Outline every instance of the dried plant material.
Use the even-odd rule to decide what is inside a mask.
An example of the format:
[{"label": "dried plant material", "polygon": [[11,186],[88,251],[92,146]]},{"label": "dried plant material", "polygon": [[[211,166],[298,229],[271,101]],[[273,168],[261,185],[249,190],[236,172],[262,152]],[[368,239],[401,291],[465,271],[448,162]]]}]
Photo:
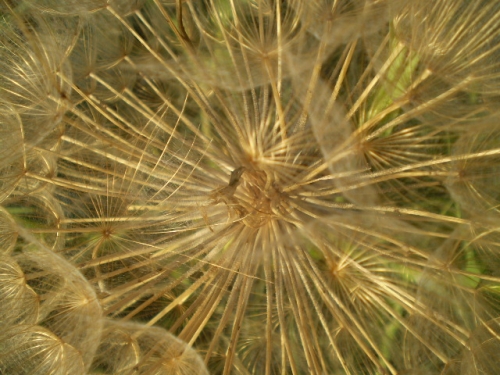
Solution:
[{"label": "dried plant material", "polygon": [[500,348],[500,329],[498,319],[488,321],[484,321],[476,330],[472,332],[469,343],[468,349],[464,351],[460,369],[462,374],[479,375],[479,374],[490,375],[496,374],[500,366],[499,358],[497,354]]},{"label": "dried plant material", "polygon": [[[68,49],[71,49],[73,24],[58,24],[58,20],[49,20],[35,16],[24,24],[16,14],[10,14],[10,21],[3,24],[2,29],[0,66],[3,73],[0,80],[0,96],[5,113],[1,116],[9,120],[9,126],[15,134],[23,140],[22,145],[16,143],[9,145],[9,152],[14,155],[27,150],[42,141],[61,121],[69,105],[68,99],[71,94],[71,88],[65,80],[71,77],[71,67],[66,60]],[[67,28],[65,35],[60,33],[60,28]]]},{"label": "dried plant material", "polygon": [[19,195],[12,195],[5,201],[3,206],[11,215],[14,220],[23,227],[28,228],[40,239],[43,244],[56,251],[60,249],[64,244],[65,239],[60,234],[61,227],[60,222],[64,215],[58,202],[54,199],[52,194],[48,191],[43,191],[39,193],[27,196]]},{"label": "dried plant material", "polygon": [[9,331],[30,323],[31,332],[49,334],[77,350],[84,370],[91,373],[213,374],[440,374],[474,370],[473,361],[489,353],[490,347],[473,341],[500,312],[498,198],[498,100],[495,92],[496,6],[493,1],[470,2],[377,0],[319,1],[218,0],[92,1],[62,4],[50,1],[17,3],[3,0],[0,34],[5,67],[0,104],[6,110],[1,123],[0,157],[4,173],[0,185],[0,199],[8,229],[5,233],[5,276],[0,287],[14,310],[38,297],[38,312],[17,318],[8,315]]},{"label": "dried plant material", "polygon": [[114,322],[107,320],[104,326],[101,343],[94,361],[93,368],[97,373],[114,374],[140,374],[173,375],[208,375],[206,368],[198,354],[186,344],[168,332],[158,327],[150,327],[138,324]]},{"label": "dried plant material", "polygon": [[2,207],[0,207],[0,254],[7,255],[11,253],[14,248],[17,241],[18,233],[17,234],[16,224],[12,216]]},{"label": "dried plant material", "polygon": [[498,187],[500,186],[500,129],[497,122],[486,122],[483,124],[479,123],[473,132],[465,132],[457,141],[452,149],[454,161],[450,166],[449,176],[446,181],[446,185],[455,200],[460,203],[461,207],[469,214],[486,216],[498,219],[500,212],[500,195]]},{"label": "dried plant material", "polygon": [[444,0],[433,2],[425,0],[418,0],[411,2],[401,14],[395,18],[396,33],[410,49],[419,54],[426,65],[430,70],[455,85],[462,85],[474,92],[489,95],[498,95],[500,70],[499,60],[500,40],[499,34],[500,8],[498,3],[494,1],[483,0],[471,2],[466,0]]},{"label": "dried plant material", "polygon": [[0,294],[2,302],[2,308],[0,311],[0,326],[4,329],[21,324],[33,324],[37,323],[39,316],[40,298],[28,284],[25,275],[22,270],[14,259],[3,254],[0,259]]},{"label": "dried plant material", "polygon": [[100,10],[106,9],[107,6],[112,6],[124,14],[131,13],[139,9],[146,0],[84,0],[80,1],[74,0],[70,0],[62,2],[55,0],[26,0],[23,5],[39,12],[50,14],[69,16],[88,16]]},{"label": "dried plant material", "polygon": [[34,325],[19,325],[3,331],[0,333],[0,337],[2,344],[0,347],[0,370],[4,373],[24,375],[37,375],[48,374],[63,375],[70,374],[81,375],[85,374],[82,358],[77,350],[62,340],[46,329],[42,327]]},{"label": "dried plant material", "polygon": [[102,310],[93,291],[87,281],[70,265],[48,250],[32,245],[21,254],[17,254],[13,258],[16,270],[21,273],[20,280],[24,281],[25,294],[29,292],[33,294],[32,299],[36,302],[36,306],[26,305],[25,310],[37,312],[35,323],[47,329],[61,341],[70,345],[77,350],[85,368],[89,367],[100,339],[102,322]]}]

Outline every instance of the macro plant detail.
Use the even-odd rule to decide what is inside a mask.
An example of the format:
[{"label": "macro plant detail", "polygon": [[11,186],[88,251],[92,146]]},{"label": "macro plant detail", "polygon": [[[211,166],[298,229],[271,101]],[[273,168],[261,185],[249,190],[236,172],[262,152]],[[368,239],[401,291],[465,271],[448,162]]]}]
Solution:
[{"label": "macro plant detail", "polygon": [[500,136],[497,87],[500,8],[493,1],[303,0],[154,0],[2,1],[1,5],[0,152],[0,293],[1,297],[0,372],[26,374],[496,374],[498,368],[500,302],[498,205],[500,180]]}]

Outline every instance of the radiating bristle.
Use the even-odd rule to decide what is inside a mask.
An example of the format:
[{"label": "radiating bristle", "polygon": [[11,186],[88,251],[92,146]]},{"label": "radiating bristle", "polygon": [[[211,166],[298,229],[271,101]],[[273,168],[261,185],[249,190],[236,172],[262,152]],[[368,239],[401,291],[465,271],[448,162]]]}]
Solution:
[{"label": "radiating bristle", "polygon": [[472,2],[468,1],[443,0],[435,2],[430,2],[426,0],[418,0],[411,2],[396,20],[395,24],[396,33],[410,48],[420,55],[427,68],[453,84],[465,87],[474,92],[487,95],[498,95],[500,67],[499,63],[500,43],[499,31],[500,23],[500,8],[498,3],[494,1],[482,0]]},{"label": "radiating bristle", "polygon": [[94,360],[93,368],[96,373],[115,374],[132,374],[136,373],[145,374],[172,375],[203,375],[208,373],[201,359],[192,348],[168,332],[160,328],[137,324],[118,322],[106,320],[98,353]]},{"label": "radiating bristle", "polygon": [[497,38],[500,9],[494,1],[313,0],[107,1],[2,1],[0,9],[0,50],[2,74],[0,81],[0,294],[5,303],[1,314],[0,373],[206,374],[493,374],[498,363],[490,358],[498,345],[500,238],[498,223],[500,183]]},{"label": "radiating bristle", "polygon": [[73,347],[65,342],[48,330],[40,326],[34,325],[17,325],[4,330],[0,334],[0,338],[2,342],[0,349],[0,370],[5,373],[24,375],[32,375],[55,374],[59,375],[68,374],[82,375],[86,373],[80,353]]}]

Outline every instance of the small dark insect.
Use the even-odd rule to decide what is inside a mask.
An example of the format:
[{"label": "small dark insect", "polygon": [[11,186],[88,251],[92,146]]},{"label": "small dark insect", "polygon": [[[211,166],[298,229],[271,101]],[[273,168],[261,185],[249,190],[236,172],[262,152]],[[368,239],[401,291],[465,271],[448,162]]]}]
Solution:
[{"label": "small dark insect", "polygon": [[237,188],[241,181],[240,179],[245,170],[245,167],[240,167],[234,170],[233,170],[230,177],[229,182],[227,186],[223,186],[219,188],[214,190],[209,196],[216,202],[214,203],[224,202],[228,204],[235,192]]},{"label": "small dark insect", "polygon": [[238,186],[240,182],[240,179],[245,170],[245,167],[240,167],[232,171],[229,182],[228,186]]}]

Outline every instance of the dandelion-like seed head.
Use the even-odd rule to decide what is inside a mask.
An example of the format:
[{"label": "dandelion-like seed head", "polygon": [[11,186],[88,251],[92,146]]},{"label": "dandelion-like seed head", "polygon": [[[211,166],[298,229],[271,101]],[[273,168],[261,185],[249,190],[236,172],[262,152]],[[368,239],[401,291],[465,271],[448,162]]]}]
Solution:
[{"label": "dandelion-like seed head", "polygon": [[315,374],[438,374],[481,371],[492,373],[496,361],[484,359],[498,347],[498,177],[497,36],[492,33],[499,13],[492,1],[418,0],[410,4],[400,0],[282,1],[255,0],[165,1],[61,1],[1,1],[1,52],[5,73],[0,82],[1,133],[0,224],[0,295],[7,301],[0,336],[10,345],[0,347],[0,371],[30,371],[62,373],[185,374]]}]

